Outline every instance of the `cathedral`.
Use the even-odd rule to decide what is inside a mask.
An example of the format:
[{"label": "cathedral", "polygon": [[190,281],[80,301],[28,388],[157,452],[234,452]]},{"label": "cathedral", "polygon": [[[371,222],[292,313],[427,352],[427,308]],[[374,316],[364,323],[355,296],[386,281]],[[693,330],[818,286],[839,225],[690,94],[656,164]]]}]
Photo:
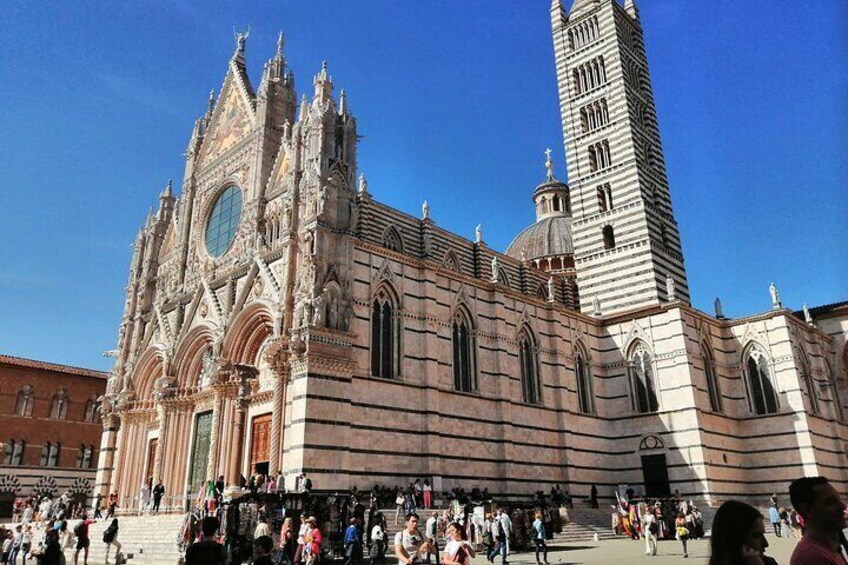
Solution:
[{"label": "cathedral", "polygon": [[[194,493],[204,481],[222,476],[231,490],[252,471],[283,473],[289,486],[305,472],[319,491],[401,484],[428,477],[437,491],[476,485],[500,496],[520,496],[558,484],[576,497],[587,497],[593,484],[605,501],[623,484],[652,497],[677,491],[710,507],[730,497],[761,500],[801,475],[826,475],[842,493],[848,490],[848,346],[848,302],[794,312],[782,305],[777,287],[771,286],[771,310],[733,319],[690,306],[686,269],[668,183],[638,9],[632,0],[574,0],[569,11],[556,0],[550,10],[568,182],[557,180],[550,151],[536,187],[526,187],[537,217],[503,252],[488,247],[479,228],[473,242],[439,227],[426,203],[412,214],[384,205],[357,166],[357,123],[343,91],[337,93],[325,64],[313,78],[311,91],[298,98],[281,39],[255,90],[245,70],[245,35],[239,35],[221,88],[191,132],[180,190],[168,183],[135,240],[116,359],[101,406],[103,428],[96,491],[132,498],[146,479],[162,480],[171,494]],[[184,502],[169,498],[168,510],[180,510]]]}]

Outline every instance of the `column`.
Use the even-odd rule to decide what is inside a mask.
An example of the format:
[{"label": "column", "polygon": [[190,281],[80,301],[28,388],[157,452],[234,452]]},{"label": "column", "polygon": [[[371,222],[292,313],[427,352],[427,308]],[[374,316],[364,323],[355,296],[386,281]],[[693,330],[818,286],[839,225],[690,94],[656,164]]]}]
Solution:
[{"label": "column", "polygon": [[245,419],[249,396],[251,392],[251,382],[259,372],[252,366],[237,364],[235,368],[238,379],[238,390],[235,402],[235,410],[232,427],[227,475],[227,482],[230,490],[234,490],[239,482],[241,467],[241,456],[243,451]]},{"label": "column", "polygon": [[95,497],[99,492],[105,501],[108,496],[113,477],[114,464],[118,435],[120,428],[120,417],[110,413],[102,416],[102,424],[103,428],[101,439],[94,492]]},{"label": "column", "polygon": [[210,480],[214,481],[217,479],[216,470],[216,466],[218,446],[218,433],[220,414],[223,407],[223,390],[216,384],[214,392],[214,399],[209,450],[206,473],[206,481]]},{"label": "column", "polygon": [[284,396],[285,384],[282,376],[275,372],[272,406],[271,432],[270,439],[270,450],[269,473],[273,478],[281,468],[281,452],[282,432],[284,409]]}]

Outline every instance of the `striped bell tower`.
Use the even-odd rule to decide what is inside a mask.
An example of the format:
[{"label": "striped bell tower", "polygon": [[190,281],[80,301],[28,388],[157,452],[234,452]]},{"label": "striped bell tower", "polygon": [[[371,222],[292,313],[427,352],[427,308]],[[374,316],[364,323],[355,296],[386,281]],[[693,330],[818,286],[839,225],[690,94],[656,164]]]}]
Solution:
[{"label": "striped bell tower", "polygon": [[626,0],[623,6],[616,0],[576,0],[568,13],[559,0],[553,0],[551,8],[552,26],[558,85],[569,185],[572,197],[575,264],[583,312],[607,315],[672,300],[690,301],[678,228],[674,218],[639,16],[633,0]]}]

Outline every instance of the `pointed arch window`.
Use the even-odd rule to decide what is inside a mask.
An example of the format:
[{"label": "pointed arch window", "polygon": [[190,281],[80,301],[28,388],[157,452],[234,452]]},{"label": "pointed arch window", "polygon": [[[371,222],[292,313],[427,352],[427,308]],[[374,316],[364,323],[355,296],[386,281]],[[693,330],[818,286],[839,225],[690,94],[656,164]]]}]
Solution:
[{"label": "pointed arch window", "polygon": [[64,388],[60,388],[54,395],[51,402],[50,419],[66,419],[69,400],[66,390]]},{"label": "pointed arch window", "polygon": [[466,392],[476,392],[478,388],[476,369],[476,340],[470,315],[464,307],[460,307],[455,314],[452,325],[453,372],[454,382],[454,387],[457,391]]},{"label": "pointed arch window", "polygon": [[58,443],[54,444],[49,442],[42,447],[42,451],[40,465],[43,467],[59,467],[61,444]]},{"label": "pointed arch window", "polygon": [[710,402],[710,407],[713,412],[723,413],[723,402],[719,383],[716,372],[716,367],[715,362],[710,352],[710,349],[706,343],[702,343],[701,347],[705,378]]},{"label": "pointed arch window", "polygon": [[22,465],[26,442],[22,440],[18,441],[12,439],[6,444],[4,454],[4,465],[17,466]]},{"label": "pointed arch window", "polygon": [[15,415],[20,416],[29,417],[31,416],[34,403],[34,390],[31,384],[27,384],[18,393],[16,402]]},{"label": "pointed arch window", "polygon": [[94,447],[91,445],[86,446],[85,444],[81,444],[80,446],[76,464],[77,468],[86,469],[92,468]]},{"label": "pointed arch window", "polygon": [[575,357],[575,369],[577,390],[579,407],[580,411],[587,414],[591,414],[595,413],[595,407],[593,385],[590,371],[588,363],[589,358],[585,351],[582,347],[578,346]]},{"label": "pointed arch window", "polygon": [[519,334],[519,359],[522,389],[522,396],[524,401],[530,404],[541,404],[541,393],[538,369],[538,354],[536,341],[529,328],[524,327]]},{"label": "pointed arch window", "polygon": [[746,353],[744,364],[749,395],[749,408],[757,415],[777,413],[779,407],[777,394],[769,374],[768,361],[764,352],[758,346],[754,346]]},{"label": "pointed arch window", "polygon": [[389,226],[383,234],[383,246],[392,251],[403,253],[403,244],[401,236],[397,229],[393,226]]},{"label": "pointed arch window", "polygon": [[831,397],[834,405],[834,416],[837,421],[843,421],[844,417],[841,396],[839,390],[839,384],[835,373],[832,369],[831,363],[826,358],[825,362],[826,368],[826,377],[828,380],[828,385],[832,391]]},{"label": "pointed arch window", "polygon": [[375,376],[387,378],[395,377],[399,372],[399,344],[400,332],[399,319],[396,312],[398,302],[393,294],[384,286],[377,292],[372,303],[371,322],[371,373]]},{"label": "pointed arch window", "polygon": [[632,401],[634,409],[640,413],[648,413],[657,411],[659,407],[656,389],[656,382],[652,357],[647,347],[641,342],[637,342],[630,355],[628,364],[632,394]]},{"label": "pointed arch window", "polygon": [[97,395],[91,395],[86,403],[84,417],[85,422],[95,423],[99,421],[99,408],[97,399]]},{"label": "pointed arch window", "polygon": [[820,407],[814,379],[811,372],[808,359],[804,352],[799,352],[800,362],[801,379],[808,394],[810,414],[819,415],[820,413]]}]

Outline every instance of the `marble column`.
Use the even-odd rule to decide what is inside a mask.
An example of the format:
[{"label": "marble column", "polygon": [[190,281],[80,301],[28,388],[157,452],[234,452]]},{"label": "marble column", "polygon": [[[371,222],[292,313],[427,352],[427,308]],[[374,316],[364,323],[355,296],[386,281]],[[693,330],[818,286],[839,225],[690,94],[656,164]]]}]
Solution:
[{"label": "marble column", "polygon": [[120,417],[113,413],[109,413],[102,416],[102,425],[103,429],[101,439],[94,492],[94,498],[99,493],[105,501],[108,496],[112,484],[118,435],[121,421]]},{"label": "marble column", "polygon": [[160,480],[162,480],[163,473],[162,472],[164,451],[167,440],[168,424],[168,412],[164,403],[160,401],[157,405],[158,431],[158,437],[154,457],[153,472],[154,486]]},{"label": "marble column", "polygon": [[223,408],[223,398],[224,392],[220,387],[216,386],[214,392],[214,398],[212,420],[210,436],[209,450],[207,462],[206,477],[207,481],[211,480],[214,481],[217,479],[216,470],[218,446],[218,433],[220,414]]}]

